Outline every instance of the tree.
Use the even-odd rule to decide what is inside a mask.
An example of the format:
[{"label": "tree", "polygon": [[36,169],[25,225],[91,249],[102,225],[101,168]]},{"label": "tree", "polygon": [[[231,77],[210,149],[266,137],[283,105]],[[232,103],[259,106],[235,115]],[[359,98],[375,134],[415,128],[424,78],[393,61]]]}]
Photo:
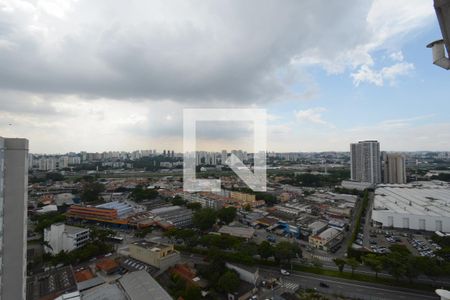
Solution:
[{"label": "tree", "polygon": [[92,240],[106,241],[109,237],[115,234],[115,233],[113,230],[109,229],[102,229],[95,227],[91,227],[90,230],[90,236]]},{"label": "tree", "polygon": [[183,297],[184,300],[198,300],[202,299],[201,290],[199,287],[195,286],[188,286],[185,291]]},{"label": "tree", "polygon": [[274,254],[274,249],[272,245],[267,241],[263,241],[258,247],[258,253],[261,257],[263,259],[268,259],[268,258],[273,256]]},{"label": "tree", "polygon": [[415,261],[415,265],[418,270],[433,280],[442,274],[444,270],[439,266],[437,261],[435,258],[425,257],[417,257]]},{"label": "tree", "polygon": [[151,200],[156,198],[159,194],[156,188],[154,189],[144,189],[144,187],[140,185],[137,185],[130,195],[129,197],[134,201],[137,202],[141,202],[145,200]]},{"label": "tree", "polygon": [[333,261],[336,265],[338,268],[339,272],[341,272],[342,274],[345,265],[346,263],[347,262],[343,259],[339,258],[335,258],[334,260],[333,258]]},{"label": "tree", "polygon": [[85,202],[95,202],[100,200],[99,195],[101,194],[100,193],[104,192],[105,188],[103,184],[96,182],[85,182],[82,189],[81,196],[81,200]]},{"label": "tree", "polygon": [[236,214],[236,208],[234,207],[226,207],[222,208],[217,212],[217,216],[220,220],[222,222],[226,224],[228,224],[235,220]]},{"label": "tree", "polygon": [[301,250],[298,246],[298,245],[285,241],[283,241],[278,243],[275,247],[274,252],[275,258],[280,262],[285,261],[290,262],[292,258],[299,257],[301,257]]},{"label": "tree", "polygon": [[405,275],[409,280],[410,282],[419,275],[420,272],[418,267],[416,264],[416,258],[411,255],[410,255],[407,260],[406,266]]},{"label": "tree", "polygon": [[212,209],[208,208],[204,208],[195,212],[193,218],[193,222],[195,226],[204,231],[207,230],[211,229],[212,227],[216,222],[216,212]]},{"label": "tree", "polygon": [[374,254],[369,254],[365,256],[364,255],[363,260],[364,264],[368,266],[375,272],[376,276],[376,278],[378,277],[378,273],[383,269],[383,260],[378,256]]},{"label": "tree", "polygon": [[187,203],[186,206],[188,209],[197,210],[201,209],[202,205],[201,207],[201,203],[197,202],[189,202],[191,203]]},{"label": "tree", "polygon": [[228,270],[220,277],[218,282],[217,284],[220,291],[228,293],[231,293],[236,292],[240,284],[240,280],[238,275],[234,271]]},{"label": "tree", "polygon": [[171,200],[172,205],[175,205],[182,206],[186,204],[186,202],[181,196],[177,195]]},{"label": "tree", "polygon": [[352,257],[353,258],[348,258],[346,262],[346,264],[347,264],[351,267],[352,271],[352,277],[354,274],[354,270],[360,266],[360,263],[356,259]]},{"label": "tree", "polygon": [[391,275],[397,280],[402,277],[406,274],[406,269],[407,257],[405,257],[402,253],[394,251],[390,253],[384,257],[383,262],[384,267],[388,272]]}]

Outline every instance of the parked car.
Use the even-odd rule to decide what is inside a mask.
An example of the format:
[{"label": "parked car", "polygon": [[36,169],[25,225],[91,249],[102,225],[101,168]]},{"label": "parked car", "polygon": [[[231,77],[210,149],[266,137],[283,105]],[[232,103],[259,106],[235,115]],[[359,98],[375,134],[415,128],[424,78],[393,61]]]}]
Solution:
[{"label": "parked car", "polygon": [[321,282],[319,283],[320,287],[327,288],[329,288],[329,285],[323,282]]}]

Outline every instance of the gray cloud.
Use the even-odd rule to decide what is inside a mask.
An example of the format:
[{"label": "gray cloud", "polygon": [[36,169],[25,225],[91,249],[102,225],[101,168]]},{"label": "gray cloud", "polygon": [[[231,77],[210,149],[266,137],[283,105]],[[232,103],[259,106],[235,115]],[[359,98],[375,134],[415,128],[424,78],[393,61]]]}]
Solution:
[{"label": "gray cloud", "polygon": [[[289,80],[280,75],[294,57],[302,57],[311,53],[322,59],[332,60],[347,51],[370,40],[366,19],[371,3],[358,1],[344,2],[335,0],[326,2],[314,1],[258,1],[213,2],[191,1],[188,5],[185,1],[165,2],[131,2],[125,6],[120,1],[80,1],[65,5],[60,11],[33,3],[25,7],[14,6],[14,13],[7,9],[0,10],[0,19],[5,20],[0,26],[0,39],[8,42],[9,46],[0,51],[0,88],[39,93],[74,94],[89,97],[105,97],[117,99],[170,99],[183,102],[219,101],[241,103],[254,103],[271,101],[285,97],[311,97],[311,90],[298,95],[289,87]],[[349,34],[349,28],[357,30],[357,34]]]}]

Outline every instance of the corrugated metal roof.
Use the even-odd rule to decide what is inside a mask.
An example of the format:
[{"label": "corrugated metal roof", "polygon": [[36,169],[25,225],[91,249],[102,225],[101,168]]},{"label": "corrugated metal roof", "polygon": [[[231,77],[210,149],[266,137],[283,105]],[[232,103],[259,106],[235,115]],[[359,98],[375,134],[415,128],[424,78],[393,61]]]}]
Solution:
[{"label": "corrugated metal roof", "polygon": [[142,270],[126,274],[119,281],[123,288],[126,292],[131,300],[146,300],[150,299],[155,300],[172,300],[172,298],[158,283],[155,279],[150,276],[147,272]]}]

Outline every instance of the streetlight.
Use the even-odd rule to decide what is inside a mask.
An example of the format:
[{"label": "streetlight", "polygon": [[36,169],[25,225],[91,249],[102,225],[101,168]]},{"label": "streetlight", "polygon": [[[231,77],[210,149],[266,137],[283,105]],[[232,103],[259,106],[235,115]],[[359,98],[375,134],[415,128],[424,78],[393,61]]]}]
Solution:
[{"label": "streetlight", "polygon": [[433,64],[434,64],[448,70],[450,69],[450,60],[445,50],[447,50],[448,55],[450,48],[450,0],[434,0],[434,6],[443,38],[443,39],[432,42],[427,47],[432,49],[433,59]]}]

